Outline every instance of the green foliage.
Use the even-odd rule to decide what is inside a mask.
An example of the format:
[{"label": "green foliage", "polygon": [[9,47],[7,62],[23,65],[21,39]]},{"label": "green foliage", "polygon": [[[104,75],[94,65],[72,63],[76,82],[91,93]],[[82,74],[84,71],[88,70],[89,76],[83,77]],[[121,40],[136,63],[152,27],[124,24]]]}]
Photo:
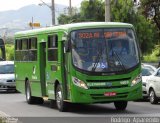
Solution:
[{"label": "green foliage", "polygon": [[105,5],[103,0],[89,0],[91,1],[84,0],[83,2],[82,0],[80,11],[80,13],[82,20],[87,21],[104,21],[104,20],[105,16],[104,18],[105,8],[104,10],[105,6],[104,8]]},{"label": "green foliage", "polygon": [[61,14],[59,18],[58,19],[59,23],[61,24],[65,24],[70,23],[71,19],[71,16],[68,16],[64,14]]},{"label": "green foliage", "polygon": [[74,8],[73,6],[72,11],[69,15],[63,14],[61,14],[58,18],[59,25],[60,24],[66,24],[75,22],[79,22],[82,21],[80,17],[80,15],[81,14],[77,13],[77,8]]},{"label": "green foliage", "polygon": [[76,22],[81,22],[82,20],[80,17],[79,19],[80,15],[79,14],[69,15],[61,14],[61,16],[59,16],[58,20],[60,24],[66,24]]},{"label": "green foliage", "polygon": [[159,59],[157,58],[160,57],[160,45],[156,45],[154,49],[151,54],[143,56],[144,63],[145,62],[158,62]]},{"label": "green foliage", "polygon": [[141,2],[142,6],[141,6],[143,14],[145,17],[151,19],[155,25],[156,25],[159,30],[160,30],[160,1],[158,0],[141,0]]},{"label": "green foliage", "polygon": [[143,58],[143,62],[158,62],[158,58],[152,54],[150,55],[145,55]]},{"label": "green foliage", "polygon": [[130,21],[130,23],[134,22],[135,12],[133,9],[133,2],[130,0],[119,0],[116,2],[113,0],[111,2],[111,20],[117,22],[125,22],[129,23]]},{"label": "green foliage", "polygon": [[103,0],[99,0],[89,1],[86,0],[82,1],[80,9],[80,12],[78,13],[76,12],[71,15],[61,14],[58,18],[59,25],[60,24],[64,24],[76,22],[80,22],[93,21],[104,21],[104,14],[105,10],[104,9],[104,5],[105,5]]},{"label": "green foliage", "polygon": [[154,46],[157,41],[156,35],[157,35],[155,30],[156,30],[155,26],[152,24],[151,23],[151,22],[147,20],[144,16],[140,15],[141,16],[137,16],[137,20],[135,24],[134,22],[133,24],[135,27],[137,34],[139,40],[142,53],[150,53],[154,47]]},{"label": "green foliage", "polygon": [[10,44],[6,44],[5,46],[6,50],[6,60],[14,60],[14,45]]},{"label": "green foliage", "polygon": [[2,56],[2,51],[0,49],[0,56]]}]

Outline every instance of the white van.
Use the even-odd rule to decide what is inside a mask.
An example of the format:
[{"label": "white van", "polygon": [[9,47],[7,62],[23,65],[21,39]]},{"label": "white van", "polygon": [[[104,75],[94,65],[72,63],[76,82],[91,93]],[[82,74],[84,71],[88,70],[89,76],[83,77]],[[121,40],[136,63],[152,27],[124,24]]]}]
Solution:
[{"label": "white van", "polygon": [[16,90],[15,86],[15,82],[14,67],[14,62],[12,61],[0,61],[0,90]]}]

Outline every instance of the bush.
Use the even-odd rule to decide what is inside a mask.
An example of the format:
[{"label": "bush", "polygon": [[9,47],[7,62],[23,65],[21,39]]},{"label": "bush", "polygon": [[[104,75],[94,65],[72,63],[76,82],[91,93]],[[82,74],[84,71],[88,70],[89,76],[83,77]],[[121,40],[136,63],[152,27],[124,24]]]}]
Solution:
[{"label": "bush", "polygon": [[12,44],[7,44],[5,45],[6,51],[6,60],[14,60],[14,45]]},{"label": "bush", "polygon": [[156,45],[154,49],[151,54],[145,55],[143,57],[143,61],[146,62],[158,62],[160,55],[160,45]]}]

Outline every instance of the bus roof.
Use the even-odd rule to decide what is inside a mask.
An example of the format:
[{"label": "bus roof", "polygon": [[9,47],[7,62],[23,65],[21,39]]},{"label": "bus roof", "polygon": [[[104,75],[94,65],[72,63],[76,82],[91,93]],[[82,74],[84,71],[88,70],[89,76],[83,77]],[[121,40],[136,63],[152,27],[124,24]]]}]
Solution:
[{"label": "bus roof", "polygon": [[15,37],[24,36],[38,34],[42,33],[46,33],[53,32],[59,30],[63,30],[67,32],[71,31],[72,30],[82,29],[89,28],[105,27],[133,27],[132,24],[125,23],[115,22],[84,22],[80,23],[76,23],[61,25],[56,26],[48,27],[37,29],[30,30],[24,31],[19,32],[15,33]]}]

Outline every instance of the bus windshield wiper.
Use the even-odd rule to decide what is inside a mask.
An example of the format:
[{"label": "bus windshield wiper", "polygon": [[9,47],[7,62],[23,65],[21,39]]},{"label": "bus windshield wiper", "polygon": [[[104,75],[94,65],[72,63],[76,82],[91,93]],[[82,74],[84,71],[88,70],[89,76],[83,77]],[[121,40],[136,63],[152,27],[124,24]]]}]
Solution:
[{"label": "bus windshield wiper", "polygon": [[120,65],[123,70],[127,70],[126,69],[124,65],[120,59],[119,56],[115,50],[114,52],[112,48],[112,52],[115,57],[116,55],[116,58],[120,64]]},{"label": "bus windshield wiper", "polygon": [[92,66],[92,71],[95,71],[101,58],[102,54],[102,50],[103,49],[99,50],[97,55],[93,68]]},{"label": "bus windshield wiper", "polygon": [[126,69],[119,57],[119,56],[116,51],[113,50],[113,45],[111,41],[111,46],[112,56],[116,56],[116,58],[120,64],[120,65],[123,70],[127,70]]}]

